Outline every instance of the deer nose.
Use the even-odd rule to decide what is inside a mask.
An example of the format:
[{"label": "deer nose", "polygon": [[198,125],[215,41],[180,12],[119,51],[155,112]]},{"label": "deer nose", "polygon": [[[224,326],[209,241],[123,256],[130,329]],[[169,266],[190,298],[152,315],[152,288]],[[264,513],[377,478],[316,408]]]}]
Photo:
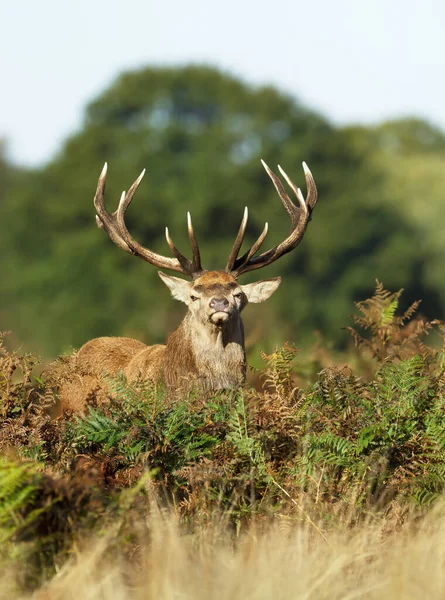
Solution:
[{"label": "deer nose", "polygon": [[225,311],[229,305],[229,301],[225,298],[212,298],[209,304],[210,308],[211,308],[216,312],[221,311]]}]

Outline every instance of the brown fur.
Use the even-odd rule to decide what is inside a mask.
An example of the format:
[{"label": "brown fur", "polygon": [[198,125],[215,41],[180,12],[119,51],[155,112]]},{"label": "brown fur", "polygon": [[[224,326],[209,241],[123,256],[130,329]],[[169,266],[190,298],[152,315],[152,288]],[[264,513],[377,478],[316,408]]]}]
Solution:
[{"label": "brown fur", "polygon": [[195,289],[200,287],[207,288],[212,285],[218,284],[219,285],[227,285],[232,286],[236,281],[234,277],[230,274],[224,271],[206,271],[196,279],[193,284],[193,288]]},{"label": "brown fur", "polygon": [[139,341],[130,338],[118,337],[120,338],[106,337],[101,337],[90,341],[83,345],[77,355],[78,367],[86,372],[100,372],[115,373],[120,368],[129,363],[135,356],[146,348],[146,345]]},{"label": "brown fur", "polygon": [[209,391],[237,386],[245,380],[245,358],[243,329],[241,322],[233,327],[220,331],[215,329],[212,335],[207,337],[202,328],[197,327],[188,314],[177,330],[169,336],[162,364],[163,377],[168,389],[182,389],[196,382],[200,388]]},{"label": "brown fur", "polygon": [[[141,342],[125,337],[102,337],[87,342],[76,355],[74,374],[70,381],[63,386],[60,393],[62,410],[83,411],[92,397],[101,403],[109,397],[102,375],[115,375],[120,369],[130,382],[140,378],[155,381],[163,380],[170,392],[183,392],[194,386],[206,391],[236,387],[245,380],[246,362],[244,343],[244,331],[240,313],[247,303],[252,284],[242,287],[231,274],[221,271],[211,271],[203,274],[192,283],[161,274],[175,297],[188,304],[189,310],[181,324],[169,337],[166,345],[147,346]],[[216,299],[226,299],[230,303],[222,321],[212,313],[211,300]],[[280,280],[270,280],[257,285],[272,285],[274,292]],[[200,294],[199,299],[192,300],[194,294]],[[263,300],[256,297],[251,300],[257,302]],[[273,292],[266,292],[265,299]]]},{"label": "brown fur", "polygon": [[68,381],[64,382],[60,389],[60,402],[62,411],[69,410],[75,412],[83,411],[93,398],[98,403],[104,403],[108,398],[107,388],[103,381],[102,374],[115,375],[119,369],[124,370],[147,346],[141,342],[130,338],[120,337],[102,337],[91,340],[81,347],[70,366],[72,370],[72,376]]}]

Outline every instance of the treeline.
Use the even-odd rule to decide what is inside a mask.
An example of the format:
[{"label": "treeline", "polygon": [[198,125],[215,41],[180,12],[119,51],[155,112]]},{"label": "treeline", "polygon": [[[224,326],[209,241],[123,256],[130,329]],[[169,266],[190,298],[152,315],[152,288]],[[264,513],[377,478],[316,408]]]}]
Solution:
[{"label": "treeline", "polygon": [[176,244],[187,253],[186,210],[191,211],[206,268],[223,268],[246,204],[249,208],[248,242],[257,236],[266,220],[270,223],[268,242],[272,246],[288,234],[289,219],[258,159],[263,158],[272,168],[279,162],[299,186],[305,183],[300,161],[308,162],[319,188],[320,199],[302,246],[263,272],[266,277],[282,274],[286,283],[268,303],[246,310],[247,328],[264,348],[288,340],[302,346],[316,329],[340,345],[344,339],[342,329],[353,301],[370,295],[377,277],[391,289],[405,288],[405,302],[424,297],[421,310],[427,317],[444,317],[445,283],[442,272],[445,254],[441,204],[445,188],[445,135],[423,120],[408,119],[372,127],[334,127],[325,118],[272,87],[255,88],[213,68],[191,67],[183,68],[149,68],[124,74],[87,107],[82,131],[68,139],[57,157],[42,169],[20,169],[0,159],[0,330],[11,330],[28,349],[54,356],[95,336],[122,334],[153,342],[163,340],[184,312],[157,278],[156,269],[120,251],[96,228],[92,200],[98,176],[105,160],[109,166],[106,201],[114,211],[122,189],[127,189],[144,167],[148,172],[128,212],[129,229],[140,242],[164,254],[169,252],[163,233],[167,224]]}]

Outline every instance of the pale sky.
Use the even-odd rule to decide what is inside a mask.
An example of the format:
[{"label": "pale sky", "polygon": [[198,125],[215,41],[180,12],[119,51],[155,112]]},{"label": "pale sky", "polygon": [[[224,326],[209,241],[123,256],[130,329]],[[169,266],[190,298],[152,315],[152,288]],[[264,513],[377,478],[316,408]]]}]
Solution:
[{"label": "pale sky", "polygon": [[375,123],[385,119],[409,115],[426,118],[445,130],[445,0],[256,0],[125,0],[3,0],[0,30],[0,136],[7,139],[9,157],[19,164],[41,165],[53,157],[65,137],[81,128],[84,105],[108,87],[121,71],[148,65],[170,65],[202,63],[222,68],[254,84],[272,84],[292,94],[336,123]]}]

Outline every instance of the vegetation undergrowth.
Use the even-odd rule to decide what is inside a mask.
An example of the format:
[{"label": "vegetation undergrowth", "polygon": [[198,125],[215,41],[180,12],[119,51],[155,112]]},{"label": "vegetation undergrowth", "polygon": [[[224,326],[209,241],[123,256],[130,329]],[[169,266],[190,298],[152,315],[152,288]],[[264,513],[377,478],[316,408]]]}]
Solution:
[{"label": "vegetation undergrowth", "polygon": [[355,343],[349,364],[324,367],[312,381],[304,380],[308,365],[299,365],[298,351],[289,344],[264,357],[266,368],[258,374],[261,390],[249,386],[204,397],[198,391],[180,399],[169,398],[164,388],[141,382],[128,384],[122,375],[108,379],[109,402],[92,402],[84,415],[56,415],[57,391],[70,369],[70,359],[61,359],[39,377],[34,377],[36,359],[0,348],[0,390],[2,422],[0,429],[0,565],[17,573],[16,584],[31,590],[49,578],[94,535],[107,540],[106,548],[118,547],[129,557],[138,556],[140,526],[153,506],[172,509],[178,526],[195,535],[220,518],[226,533],[233,540],[242,540],[246,531],[266,531],[272,522],[288,532],[295,526],[308,528],[316,538],[327,544],[332,535],[365,523],[379,523],[380,531],[391,532],[439,503],[445,487],[445,398],[444,394],[445,328],[442,323],[416,317],[417,303],[402,315],[398,314],[399,293],[390,293],[378,282],[374,297],[358,304],[359,314],[350,330]]}]

